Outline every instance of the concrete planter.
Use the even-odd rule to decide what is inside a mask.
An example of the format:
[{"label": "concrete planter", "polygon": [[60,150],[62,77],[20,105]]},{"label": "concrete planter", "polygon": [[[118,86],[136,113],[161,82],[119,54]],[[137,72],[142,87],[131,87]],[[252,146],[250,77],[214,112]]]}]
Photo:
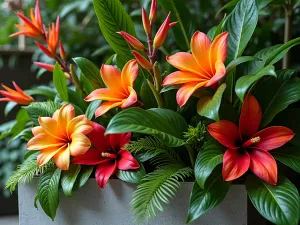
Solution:
[{"label": "concrete planter", "polygon": [[[26,185],[19,186],[19,209],[20,225],[35,225],[39,224],[46,225],[132,225],[134,224],[130,209],[130,202],[132,197],[132,193],[135,189],[135,185],[128,184],[118,180],[110,180],[106,188],[102,190],[99,189],[94,179],[90,179],[84,188],[74,194],[72,198],[68,198],[61,194],[60,199],[60,204],[58,209],[56,218],[54,222],[46,216],[41,208],[35,209],[33,205],[34,199],[36,195],[37,183],[37,179],[33,183]],[[196,225],[247,225],[247,194],[244,185],[234,185],[231,188],[224,202],[212,211],[192,224]],[[165,212],[159,213],[157,217],[148,224],[153,225],[184,225],[186,220],[192,183],[187,183],[182,184],[175,199],[172,200],[170,205],[165,205]]]}]

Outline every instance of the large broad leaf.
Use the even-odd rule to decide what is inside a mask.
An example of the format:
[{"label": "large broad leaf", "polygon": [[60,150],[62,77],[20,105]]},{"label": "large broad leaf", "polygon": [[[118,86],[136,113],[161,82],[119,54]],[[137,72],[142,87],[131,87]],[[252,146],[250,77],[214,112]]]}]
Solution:
[{"label": "large broad leaf", "polygon": [[272,154],[276,160],[280,161],[280,162],[289,167],[298,173],[300,173],[300,154],[299,147],[295,147],[283,147],[277,150],[272,152]]},{"label": "large broad leaf", "polygon": [[292,103],[296,102],[300,100],[300,79],[296,77],[293,77],[295,70],[283,70],[278,72],[277,73],[277,79],[273,78],[267,79],[260,83],[255,89],[255,95],[259,102],[263,112],[263,116],[261,126],[263,127],[270,123],[276,115],[278,113],[282,111],[288,107]]},{"label": "large broad leaf", "polygon": [[216,121],[219,121],[219,111],[222,99],[223,94],[226,88],[226,84],[224,82],[218,89],[213,96],[204,96],[199,99],[197,106],[197,111],[199,115],[204,116],[208,118],[212,119]]},{"label": "large broad leaf", "polygon": [[238,80],[235,87],[235,91],[240,100],[243,102],[246,95],[247,95],[249,88],[259,80],[264,77],[267,76],[272,76],[276,77],[276,74],[274,66],[270,66],[272,65],[266,67],[257,73],[253,75],[249,75],[243,76],[240,78]]},{"label": "large broad leaf", "polygon": [[76,181],[76,179],[81,169],[81,167],[82,166],[73,164],[72,166],[71,164],[69,170],[65,171],[63,171],[62,176],[61,183],[62,189],[65,195],[69,197],[72,197],[72,192],[74,185]]},{"label": "large broad leaf", "polygon": [[205,189],[201,189],[198,184],[199,183],[195,182],[192,190],[189,209],[188,213],[187,222],[188,223],[190,223],[199,218],[200,216],[216,207],[219,203],[221,203],[224,199],[225,198],[230,186],[230,182],[227,182],[223,181],[222,175],[218,175],[220,176],[211,176],[208,180]]},{"label": "large broad leaf", "polygon": [[224,153],[223,148],[219,143],[214,140],[209,140],[211,141],[206,142],[200,152],[199,152],[195,162],[195,169],[194,167],[195,177],[197,182],[200,187],[200,188],[204,189],[206,180],[217,166],[222,163]]},{"label": "large broad leaf", "polygon": [[260,214],[268,220],[277,225],[298,225],[299,221],[299,217],[300,207],[299,205],[300,201],[299,194],[297,189],[288,179],[284,177],[280,178],[278,184],[275,186],[268,184],[255,176],[250,176],[247,178],[246,185],[247,191],[251,201]]},{"label": "large broad leaf", "polygon": [[56,92],[53,88],[46,86],[41,85],[43,86],[38,86],[31,89],[25,91],[27,94],[32,95],[39,95],[44,96],[51,100],[54,100],[57,93]]},{"label": "large broad leaf", "polygon": [[56,63],[53,73],[53,82],[56,89],[59,95],[61,100],[64,101],[68,101],[68,92],[66,80],[66,76],[65,75],[58,63]]},{"label": "large broad leaf", "polygon": [[81,71],[84,76],[89,80],[95,89],[97,88],[101,88],[105,87],[105,85],[100,75],[100,72],[98,68],[89,60],[81,57],[76,57],[78,58],[73,58],[73,60],[77,65]]},{"label": "large broad leaf", "polygon": [[241,56],[255,29],[257,23],[258,17],[258,12],[255,0],[240,0],[240,1],[229,16],[224,25],[224,30],[229,32],[230,34],[228,41],[228,50],[227,61],[230,62],[240,56]]},{"label": "large broad leaf", "polygon": [[95,167],[91,166],[81,165],[81,169],[76,179],[76,181],[73,187],[73,191],[75,191],[83,187],[87,182],[91,175],[93,171],[93,168]]},{"label": "large broad leaf", "polygon": [[256,57],[252,56],[243,56],[238,58],[237,58],[230,62],[226,67],[226,71],[227,73],[229,72],[236,67],[241,64],[246,62],[253,61],[262,61],[262,60]]},{"label": "large broad leaf", "polygon": [[38,187],[38,198],[41,206],[47,215],[54,220],[59,201],[59,191],[58,193],[59,186],[59,182],[61,174],[61,170],[59,169],[50,169],[42,174],[39,180]]},{"label": "large broad leaf", "polygon": [[140,163],[140,168],[136,170],[126,170],[128,171],[121,170],[117,170],[115,174],[119,179],[126,182],[131,183],[139,184],[142,180],[143,178],[146,174],[145,168],[144,168],[143,164]]},{"label": "large broad leaf", "polygon": [[192,35],[195,30],[195,26],[194,22],[189,18],[192,18],[192,16],[184,1],[178,0],[158,0],[158,3],[163,7],[166,12],[171,12],[171,20],[174,21],[178,21],[178,24],[172,28],[177,45],[183,50],[188,50],[190,47],[190,40]]},{"label": "large broad leaf", "polygon": [[132,54],[131,54],[129,46],[122,36],[115,32],[124,31],[131,34],[131,35],[135,35],[135,31],[133,23],[130,17],[125,10],[122,4],[119,0],[93,0],[95,10],[100,28],[103,35],[109,44],[118,55],[123,57],[126,61],[132,58]]},{"label": "large broad leaf", "polygon": [[112,118],[106,130],[106,134],[124,133],[125,132],[141,133],[154,136],[167,145],[171,147],[181,146],[185,144],[182,134],[187,130],[187,124],[183,117],[179,114],[171,110],[165,109],[156,109],[144,110],[140,108],[129,108],[129,109],[122,111]]}]

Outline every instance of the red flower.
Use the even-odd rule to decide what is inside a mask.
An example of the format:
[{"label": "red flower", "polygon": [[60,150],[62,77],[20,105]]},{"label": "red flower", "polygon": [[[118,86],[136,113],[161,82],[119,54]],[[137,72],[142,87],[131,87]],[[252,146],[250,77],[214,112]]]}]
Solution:
[{"label": "red flower", "polygon": [[136,159],[134,159],[130,152],[126,150],[122,149],[125,144],[129,143],[131,137],[131,133],[113,134],[104,136],[105,128],[97,123],[93,122],[94,129],[90,134],[89,132],[89,137],[94,147],[87,151],[84,155],[76,156],[73,160],[73,164],[90,165],[97,165],[95,177],[98,184],[100,188],[104,188],[107,183],[109,178],[115,173],[116,169],[125,170],[138,169],[140,166]]},{"label": "red flower", "polygon": [[275,160],[268,151],[281,147],[294,137],[294,133],[288,128],[280,126],[275,126],[266,128],[258,132],[262,117],[262,112],[258,102],[254,96],[248,95],[243,104],[239,124],[239,128],[232,122],[225,120],[208,125],[208,132],[220,143],[228,148],[223,157],[223,176],[224,180],[229,181],[239,178],[250,168],[252,172],[262,179],[275,186],[277,182],[277,165]]}]

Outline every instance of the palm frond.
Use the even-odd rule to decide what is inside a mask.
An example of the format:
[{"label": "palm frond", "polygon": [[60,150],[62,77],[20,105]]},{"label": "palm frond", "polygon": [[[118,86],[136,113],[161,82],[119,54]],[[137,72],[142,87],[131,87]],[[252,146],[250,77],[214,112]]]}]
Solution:
[{"label": "palm frond", "polygon": [[184,181],[184,180],[192,175],[193,171],[190,167],[184,167],[180,164],[172,164],[156,170],[146,175],[142,182],[137,188],[137,189],[133,194],[132,207],[132,211],[135,218],[138,223],[140,223],[144,221],[148,222],[152,218],[156,216],[156,210],[163,211],[162,203],[168,204],[170,199],[174,197],[180,185],[180,181]]},{"label": "palm frond", "polygon": [[18,183],[22,184],[30,182],[34,177],[35,175],[43,173],[44,171],[53,166],[54,166],[54,162],[52,161],[48,162],[47,164],[40,168],[37,164],[37,154],[34,154],[30,156],[20,165],[19,165],[17,169],[7,181],[6,184],[6,189],[8,189],[9,187],[10,192],[16,191],[15,190]]}]

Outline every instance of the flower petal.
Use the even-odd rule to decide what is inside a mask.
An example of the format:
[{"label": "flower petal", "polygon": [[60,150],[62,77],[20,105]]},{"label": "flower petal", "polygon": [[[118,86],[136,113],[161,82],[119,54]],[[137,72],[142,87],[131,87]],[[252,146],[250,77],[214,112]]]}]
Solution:
[{"label": "flower petal", "polygon": [[88,151],[91,146],[91,143],[88,137],[81,133],[73,133],[71,136],[72,141],[70,145],[70,153],[72,156],[76,156],[84,154]]},{"label": "flower petal", "polygon": [[116,68],[114,66],[108,65],[103,64],[100,70],[101,76],[104,82],[108,88],[119,92],[123,90],[123,86],[121,78],[121,72]]},{"label": "flower petal", "polygon": [[251,137],[258,131],[261,121],[262,116],[262,112],[259,104],[255,97],[251,95],[248,95],[245,99],[242,107],[239,124],[240,134],[241,132],[242,137],[250,138]]},{"label": "flower petal", "polygon": [[95,176],[96,178],[96,180],[100,188],[104,188],[107,183],[109,179],[115,172],[116,168],[116,164],[115,160],[107,159],[109,160],[105,160],[100,163],[96,170]]},{"label": "flower petal", "polygon": [[224,120],[219,121],[221,122],[217,122],[210,124],[207,128],[207,129],[211,136],[217,140],[218,142],[227,147],[231,149],[238,149],[237,142],[240,141],[240,136],[238,127],[232,122],[230,121]]},{"label": "flower petal", "polygon": [[225,61],[227,56],[228,46],[228,41],[227,41],[229,34],[228,32],[223,32],[216,37],[212,43],[209,56],[210,60],[211,67],[214,73],[216,71],[215,64],[217,61],[221,61],[223,64]]},{"label": "flower petal", "polygon": [[65,141],[53,138],[53,137],[45,133],[42,133],[35,136],[31,139],[29,141],[27,144],[27,149],[30,150],[39,150],[49,148],[53,148],[57,147],[58,148],[66,144]]},{"label": "flower petal", "polygon": [[58,139],[64,141],[66,137],[63,135],[59,128],[56,120],[50,117],[39,117],[38,120],[39,123],[43,129],[43,132],[46,132],[47,134],[52,136],[53,138]]},{"label": "flower petal", "polygon": [[272,150],[278,148],[282,146],[291,140],[295,135],[291,129],[281,126],[272,126],[274,127],[269,127],[255,134],[254,137],[260,137],[260,142],[253,144],[252,147],[267,151]]},{"label": "flower petal", "polygon": [[75,164],[85,165],[89,165],[94,166],[92,165],[97,165],[102,161],[105,159],[102,157],[101,156],[101,151],[97,149],[89,149],[85,154],[76,156],[73,158],[72,163]]},{"label": "flower petal", "polygon": [[250,164],[250,158],[249,154],[245,151],[242,155],[236,150],[232,149],[228,149],[225,153],[223,159],[223,168],[222,172],[223,178],[225,181],[229,181],[234,180],[240,177],[244,174],[246,173],[249,168]]},{"label": "flower petal", "polygon": [[277,165],[275,160],[272,156],[271,154],[266,151],[258,150],[259,149],[254,149],[250,152],[249,152],[251,160],[250,167],[250,168],[255,175],[273,185],[277,185]]},{"label": "flower petal", "polygon": [[138,73],[138,62],[135,60],[129,60],[131,61],[127,62],[122,71],[121,76],[122,81],[123,85],[123,87],[125,90],[127,94],[129,94],[128,87],[128,86],[133,87],[133,84],[137,77]]},{"label": "flower petal", "polygon": [[45,130],[41,127],[43,126],[35,126],[37,127],[33,127],[32,130],[33,135],[36,136],[39,134],[43,134],[41,133],[46,134]]},{"label": "flower petal", "polygon": [[129,151],[125,150],[120,150],[118,154],[119,160],[117,162],[117,168],[121,170],[125,170],[138,169],[140,166],[138,162],[132,155]]},{"label": "flower petal", "polygon": [[169,63],[176,68],[183,71],[188,72],[194,73],[199,75],[203,78],[205,78],[209,79],[211,77],[204,73],[203,72],[203,71],[197,62],[192,54],[184,52],[180,52],[166,58]]},{"label": "flower petal", "polygon": [[180,107],[184,106],[188,100],[192,95],[195,91],[201,87],[206,86],[204,85],[208,82],[206,81],[202,82],[193,82],[187,83],[182,86],[181,87],[178,91],[176,96],[177,102],[178,103]]},{"label": "flower petal", "polygon": [[110,145],[112,149],[116,152],[120,151],[125,144],[129,143],[129,142],[131,138],[131,133],[122,133],[120,134],[112,134],[108,135],[110,140]]},{"label": "flower petal", "polygon": [[208,87],[214,85],[216,83],[226,75],[226,70],[225,66],[221,61],[217,61],[215,64],[216,69],[216,73],[213,76],[205,86]]},{"label": "flower petal", "polygon": [[96,148],[102,152],[107,150],[111,148],[109,138],[110,135],[105,136],[104,134],[106,130],[104,127],[97,123],[93,122],[92,121],[93,129],[88,135],[89,138],[91,142]]},{"label": "flower petal", "polygon": [[[121,101],[127,97],[127,93],[125,94],[120,93],[108,88],[100,88],[102,89],[97,89],[90,93],[85,99],[85,101],[103,100],[108,101]],[[118,89],[121,90],[123,90],[123,86],[122,85],[122,89]]]},{"label": "flower petal", "polygon": [[59,110],[54,113],[53,118],[57,120],[57,123],[62,133],[66,136],[67,136],[67,132],[66,129],[69,123],[75,116],[75,111],[74,107],[70,104],[64,104]]},{"label": "flower petal", "polygon": [[96,118],[101,116],[105,114],[105,113],[111,109],[121,105],[124,102],[105,102],[101,104],[98,108],[95,113]]},{"label": "flower petal", "polygon": [[124,101],[120,107],[122,108],[126,108],[130,106],[131,106],[137,102],[137,100],[138,100],[136,91],[131,87],[129,85],[128,89],[130,93],[130,94],[126,100]]},{"label": "flower petal", "polygon": [[179,71],[169,74],[166,78],[165,76],[165,78],[162,85],[164,86],[168,85],[179,84],[193,82],[198,82],[207,81],[205,80],[207,79],[203,78],[197,74],[189,72]]},{"label": "flower petal", "polygon": [[65,146],[67,147],[61,149],[58,153],[54,155],[54,158],[53,158],[56,165],[56,166],[62,170],[67,170],[69,169],[70,159],[70,151],[69,146]]},{"label": "flower petal", "polygon": [[54,156],[56,154],[61,150],[66,148],[68,146],[66,145],[65,145],[60,148],[49,148],[41,150],[37,158],[37,163],[39,167],[41,167],[48,163]]},{"label": "flower petal", "polygon": [[89,121],[85,115],[81,115],[72,119],[67,126],[67,130],[68,136],[69,138],[72,134],[77,133],[87,134],[91,132],[93,129],[92,123]]}]

